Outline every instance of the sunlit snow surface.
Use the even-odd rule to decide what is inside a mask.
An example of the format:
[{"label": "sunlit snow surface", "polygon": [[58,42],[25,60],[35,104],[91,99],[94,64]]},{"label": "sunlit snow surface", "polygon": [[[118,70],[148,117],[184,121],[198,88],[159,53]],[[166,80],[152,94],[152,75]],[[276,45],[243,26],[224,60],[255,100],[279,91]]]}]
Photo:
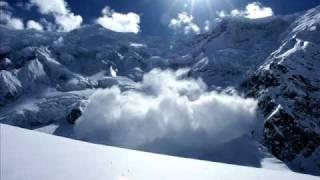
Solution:
[{"label": "sunlit snow surface", "polygon": [[180,158],[141,152],[105,146],[95,145],[87,143],[44,134],[38,132],[26,130],[6,125],[0,125],[1,139],[1,175],[0,179],[5,180],[63,180],[68,179],[87,180],[91,179],[100,180],[136,180],[151,179],[155,180],[160,179],[210,179],[233,180],[244,179],[249,180],[253,179],[266,180],[272,179],[291,180],[314,180],[319,179],[318,177],[299,174],[290,172],[266,170],[203,161]]}]

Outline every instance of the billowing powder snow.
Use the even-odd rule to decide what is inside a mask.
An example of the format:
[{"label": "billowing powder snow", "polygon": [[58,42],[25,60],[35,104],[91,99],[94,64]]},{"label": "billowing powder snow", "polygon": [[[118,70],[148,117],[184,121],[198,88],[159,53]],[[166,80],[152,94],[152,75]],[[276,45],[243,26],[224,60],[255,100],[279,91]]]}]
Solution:
[{"label": "billowing powder snow", "polygon": [[255,124],[257,102],[252,99],[245,99],[237,95],[229,95],[212,91],[207,91],[205,84],[199,79],[198,80],[186,78],[187,70],[180,70],[175,72],[167,70],[163,71],[156,69],[146,74],[140,84],[140,90],[134,90],[123,92],[116,86],[108,89],[98,90],[89,100],[88,106],[81,117],[76,124],[75,131],[79,138],[93,142],[130,148],[139,149],[151,148],[161,152],[174,153],[182,151],[189,152],[194,152],[204,150],[208,150],[239,137],[249,132]]}]

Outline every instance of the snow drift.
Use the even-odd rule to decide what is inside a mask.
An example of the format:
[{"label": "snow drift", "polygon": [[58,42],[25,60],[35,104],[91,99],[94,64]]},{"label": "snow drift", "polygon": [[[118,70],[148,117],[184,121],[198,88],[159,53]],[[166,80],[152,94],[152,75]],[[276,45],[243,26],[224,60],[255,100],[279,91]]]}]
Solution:
[{"label": "snow drift", "polygon": [[255,100],[251,99],[245,99],[238,95],[230,95],[213,91],[207,91],[206,86],[201,79],[191,79],[187,77],[187,70],[179,70],[175,72],[168,70],[163,71],[156,69],[144,75],[143,80],[139,85],[138,90],[131,90],[123,92],[116,86],[103,90],[99,90],[89,99],[89,103],[82,116],[76,124],[75,131],[78,137],[87,141],[136,149],[154,149],[163,153],[172,153],[176,154],[179,152],[189,153],[203,151],[217,147],[217,146],[230,141],[247,133],[254,128],[256,116],[255,112],[257,104]]}]

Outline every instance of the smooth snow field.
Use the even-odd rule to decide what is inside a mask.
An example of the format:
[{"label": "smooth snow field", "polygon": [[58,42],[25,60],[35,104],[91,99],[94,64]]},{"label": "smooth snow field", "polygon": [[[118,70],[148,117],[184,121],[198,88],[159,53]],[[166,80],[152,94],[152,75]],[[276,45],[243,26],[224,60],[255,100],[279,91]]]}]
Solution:
[{"label": "smooth snow field", "polygon": [[182,179],[200,179],[235,180],[242,179],[249,180],[253,179],[266,180],[316,180],[320,177],[305,175],[284,171],[269,170],[231,165],[225,164],[180,158],[136,151],[106,146],[92,144],[50,135],[1,124],[0,129],[1,147],[0,151],[1,169],[1,180],[138,180],[145,179],[149,180]]}]

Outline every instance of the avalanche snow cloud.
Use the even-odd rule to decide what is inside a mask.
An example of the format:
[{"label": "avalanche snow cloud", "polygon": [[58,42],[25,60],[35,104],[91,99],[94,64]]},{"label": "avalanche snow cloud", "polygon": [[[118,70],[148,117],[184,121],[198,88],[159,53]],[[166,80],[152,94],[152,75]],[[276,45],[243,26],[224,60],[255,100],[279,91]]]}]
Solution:
[{"label": "avalanche snow cloud", "polygon": [[209,150],[232,140],[250,132],[255,125],[257,101],[250,99],[245,99],[237,95],[229,95],[212,91],[207,91],[206,86],[201,79],[191,79],[187,77],[187,70],[181,70],[175,71],[155,69],[144,75],[143,81],[139,84],[137,90],[131,90],[122,92],[119,87],[115,86],[108,89],[99,90],[89,99],[89,103],[82,116],[77,122],[75,129],[78,138],[93,142],[135,149],[149,150],[164,153],[176,154],[182,152],[189,153]]}]

